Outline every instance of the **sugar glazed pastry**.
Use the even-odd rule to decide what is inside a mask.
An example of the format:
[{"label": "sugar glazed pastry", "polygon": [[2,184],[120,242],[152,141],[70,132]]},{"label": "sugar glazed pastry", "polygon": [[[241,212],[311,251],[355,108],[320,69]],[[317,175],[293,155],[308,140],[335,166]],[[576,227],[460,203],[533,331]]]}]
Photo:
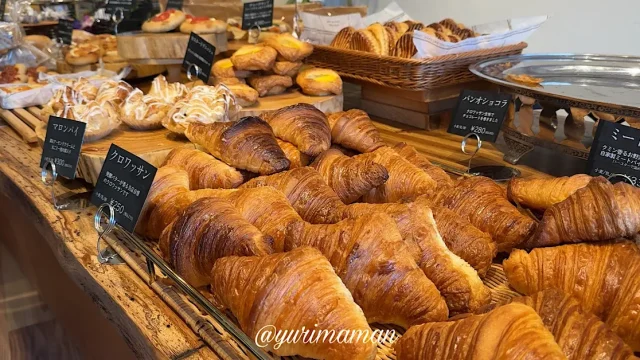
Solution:
[{"label": "sugar glazed pastry", "polygon": [[229,107],[230,93],[226,87],[218,86],[214,87],[204,85],[194,87],[187,96],[175,103],[167,115],[162,122],[163,126],[171,131],[179,134],[183,134],[190,123],[198,123],[207,124],[216,122],[227,121],[227,111]]},{"label": "sugar glazed pastry", "polygon": [[239,70],[262,71],[270,70],[274,65],[278,52],[274,49],[268,46],[256,45],[248,45],[240,48],[232,55],[230,59],[235,69]]},{"label": "sugar glazed pastry", "polygon": [[163,75],[158,75],[153,81],[150,89],[148,95],[161,99],[165,102],[169,104],[175,104],[179,100],[184,97],[187,93],[187,87],[182,84],[177,82],[173,83],[169,83]]},{"label": "sugar glazed pastry", "polygon": [[182,11],[175,9],[169,9],[151,18],[143,23],[142,28],[143,31],[148,32],[159,33],[171,31],[179,27],[186,19],[186,15]]},{"label": "sugar glazed pastry", "polygon": [[150,130],[162,128],[162,122],[171,108],[171,105],[158,98],[148,95],[144,95],[140,89],[134,89],[125,100],[121,107],[121,120],[130,127],[137,130]]},{"label": "sugar glazed pastry", "polygon": [[186,19],[185,19],[180,26],[180,32],[187,34],[189,34],[192,32],[199,34],[220,33],[225,32],[227,24],[223,21],[214,18],[191,16],[193,15],[186,15]]},{"label": "sugar glazed pastry", "polygon": [[266,45],[273,48],[286,60],[292,62],[298,62],[310,55],[313,51],[313,46],[309,43],[301,41],[295,38],[290,34],[281,34],[267,38],[265,42]]},{"label": "sugar glazed pastry", "polygon": [[342,94],[342,81],[339,75],[334,70],[312,68],[299,73],[296,79],[296,83],[300,86],[303,92],[308,95],[325,96],[334,94],[337,95]]},{"label": "sugar glazed pastry", "polygon": [[109,101],[103,102],[92,101],[86,104],[79,104],[72,106],[68,106],[61,112],[60,116],[64,118],[83,122],[87,124],[84,137],[84,142],[92,142],[103,138],[109,134],[120,125],[118,106]]},{"label": "sugar glazed pastry", "polygon": [[80,44],[75,47],[71,48],[65,57],[66,62],[72,65],[86,65],[90,64],[97,63],[102,54],[102,50],[100,46],[91,42],[86,44]]}]

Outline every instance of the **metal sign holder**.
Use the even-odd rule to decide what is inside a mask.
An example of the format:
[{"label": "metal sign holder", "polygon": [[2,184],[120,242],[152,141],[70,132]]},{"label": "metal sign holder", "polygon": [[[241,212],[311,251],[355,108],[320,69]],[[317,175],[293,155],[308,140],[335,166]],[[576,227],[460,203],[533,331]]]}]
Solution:
[{"label": "metal sign holder", "polygon": [[[519,170],[514,168],[501,165],[488,165],[472,167],[472,161],[482,147],[482,141],[479,135],[475,133],[470,133],[463,137],[461,144],[461,151],[467,155],[471,155],[468,161],[467,171],[463,175],[470,176],[483,176],[488,177],[496,181],[506,181],[521,174]],[[470,137],[475,137],[477,141],[476,148],[471,152],[467,152],[466,148],[467,142]]]},{"label": "metal sign holder", "polygon": [[[45,186],[49,186],[51,190],[51,197],[52,203],[55,209],[60,211],[65,210],[80,210],[89,206],[89,200],[90,192],[79,193],[59,198],[55,195],[55,183],[58,176],[55,164],[48,160],[44,164],[41,170],[41,180]],[[51,168],[50,172],[47,170]]]}]

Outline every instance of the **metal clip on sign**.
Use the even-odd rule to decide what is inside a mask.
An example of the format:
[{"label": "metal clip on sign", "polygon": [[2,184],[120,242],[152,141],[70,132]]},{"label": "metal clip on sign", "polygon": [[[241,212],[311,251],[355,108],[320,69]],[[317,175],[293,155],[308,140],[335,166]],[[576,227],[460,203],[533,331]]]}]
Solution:
[{"label": "metal clip on sign", "polygon": [[200,69],[197,65],[193,64],[190,64],[187,70],[187,77],[189,81],[192,81],[194,74],[191,72],[195,71],[195,76],[197,79],[200,73]]},{"label": "metal clip on sign", "polygon": [[118,33],[118,26],[124,19],[124,12],[123,8],[119,7],[113,12],[112,17],[111,17],[115,24],[114,30],[116,36]]},{"label": "metal clip on sign", "polygon": [[[110,204],[104,203],[98,209],[94,217],[94,227],[98,234],[97,245],[97,256],[100,263],[105,264],[107,263],[113,265],[124,264],[123,260],[114,250],[107,246],[103,251],[101,248],[101,239],[112,231],[115,225],[115,219],[114,208]],[[109,208],[109,215],[107,218],[107,224],[106,228],[103,228],[102,223],[103,216],[107,216],[102,209]]]},{"label": "metal clip on sign", "polygon": [[[88,192],[79,193],[60,198],[60,199],[56,197],[54,185],[58,176],[55,164],[48,160],[43,165],[41,172],[41,180],[45,186],[50,186],[52,203],[56,210],[79,210],[87,207],[88,203],[87,198]],[[51,171],[48,170],[50,167]]]},{"label": "metal clip on sign", "polygon": [[[481,148],[482,146],[482,141],[480,137],[475,133],[470,133],[465,136],[464,137],[461,143],[461,150],[464,154],[472,156],[469,159],[469,161],[466,173],[470,174],[472,160]],[[476,138],[477,140],[477,144],[475,150],[471,153],[467,152],[466,149],[467,140],[472,136]]]},{"label": "metal clip on sign", "polygon": [[636,186],[636,181],[633,180],[628,176],[624,174],[619,174],[619,173],[617,174],[613,174],[606,179],[610,181],[612,179],[617,178],[621,178],[625,180],[631,185]]},{"label": "metal clip on sign", "polygon": [[261,28],[258,24],[254,24],[256,25],[251,26],[248,31],[248,43],[252,44],[256,44],[258,41],[261,32]]}]

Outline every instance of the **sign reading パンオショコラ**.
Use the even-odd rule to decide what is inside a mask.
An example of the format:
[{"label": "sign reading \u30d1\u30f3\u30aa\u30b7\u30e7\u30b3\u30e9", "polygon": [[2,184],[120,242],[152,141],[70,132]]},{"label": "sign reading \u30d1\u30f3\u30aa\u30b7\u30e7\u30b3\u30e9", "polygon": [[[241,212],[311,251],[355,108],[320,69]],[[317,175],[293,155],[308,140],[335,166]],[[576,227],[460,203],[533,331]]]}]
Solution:
[{"label": "sign reading \u30d1\u30f3\u30aa\u30b7\u30e7\u30b3\u30e9", "polygon": [[459,96],[454,115],[448,129],[449,133],[465,136],[470,133],[475,133],[483,140],[494,142],[496,141],[502,125],[507,115],[511,99],[511,95],[503,93],[465,90]]}]

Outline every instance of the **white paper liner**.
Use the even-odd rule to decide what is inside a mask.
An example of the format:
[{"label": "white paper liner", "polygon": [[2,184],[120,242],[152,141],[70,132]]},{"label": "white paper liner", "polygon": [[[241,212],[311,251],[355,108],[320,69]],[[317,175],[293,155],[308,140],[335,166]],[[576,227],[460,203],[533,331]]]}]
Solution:
[{"label": "white paper liner", "polygon": [[[40,79],[50,81],[50,83],[42,87],[29,90],[17,93],[9,94],[0,93],[0,108],[7,109],[25,108],[26,107],[44,105],[51,99],[57,90],[65,86],[56,79],[77,79],[82,77],[87,78],[99,74],[108,78],[106,79],[97,79],[89,81],[94,85],[99,87],[104,82],[108,79],[117,80],[123,79],[129,71],[124,71],[118,74],[112,71],[107,70],[87,71],[72,74],[56,75],[47,75],[40,72]],[[0,88],[20,86],[24,86],[26,84],[3,84]]]},{"label": "white paper liner", "polygon": [[329,45],[337,33],[343,28],[351,26],[357,29],[365,28],[363,19],[359,13],[331,16],[326,16],[302,12],[300,15],[304,24],[304,28],[301,36],[301,40],[320,45]]},{"label": "white paper liner", "polygon": [[368,26],[375,23],[379,23],[383,24],[390,21],[399,22],[403,22],[407,20],[412,20],[396,2],[392,2],[379,12],[370,15],[363,18],[365,26]]},{"label": "white paper liner", "polygon": [[493,48],[514,45],[526,40],[530,36],[548,19],[548,16],[535,16],[513,19],[473,26],[472,29],[476,32],[484,35],[454,43],[442,41],[421,31],[414,32],[414,44],[418,52],[413,58],[419,59],[460,53],[483,49]]}]

